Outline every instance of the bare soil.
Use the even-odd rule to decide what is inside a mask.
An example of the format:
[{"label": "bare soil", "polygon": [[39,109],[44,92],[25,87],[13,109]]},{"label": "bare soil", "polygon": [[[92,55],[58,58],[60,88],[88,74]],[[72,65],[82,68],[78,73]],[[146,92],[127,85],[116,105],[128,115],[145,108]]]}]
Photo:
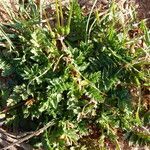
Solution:
[{"label": "bare soil", "polygon": [[[147,19],[148,26],[150,27],[150,0],[116,0],[116,1],[121,8],[122,9],[129,9],[126,7],[132,3],[133,5],[136,9],[138,14],[138,18],[141,20],[142,19]],[[94,0],[78,0],[78,1],[81,6],[82,7],[88,9],[89,11],[92,6]],[[5,10],[1,4],[1,1],[0,3],[0,21],[8,21],[9,19],[9,18]],[[5,1],[9,4],[11,8],[13,7],[16,11],[17,7],[18,2],[23,1],[24,0],[3,0]],[[107,5],[108,1],[109,0],[98,0],[97,3],[98,8],[101,5]],[[47,4],[53,3],[56,0],[43,0],[43,2],[45,2]],[[62,0],[64,4],[69,2],[69,0]],[[40,0],[34,0],[38,3],[39,3]],[[28,0],[25,0],[26,1]]]}]

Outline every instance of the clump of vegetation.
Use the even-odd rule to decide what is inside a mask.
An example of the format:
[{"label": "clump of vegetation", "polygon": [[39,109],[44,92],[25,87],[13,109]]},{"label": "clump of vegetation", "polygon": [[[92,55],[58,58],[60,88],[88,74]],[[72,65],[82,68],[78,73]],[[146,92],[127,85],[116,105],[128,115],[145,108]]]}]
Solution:
[{"label": "clump of vegetation", "polygon": [[[116,149],[120,149],[119,140],[119,133],[123,136],[139,144],[148,144],[150,137],[147,128],[149,121],[148,103],[143,103],[143,98],[144,88],[148,92],[149,74],[149,65],[150,31],[145,25],[144,21],[137,23],[134,15],[130,16],[125,22],[121,21],[120,11],[113,2],[110,4],[109,9],[102,13],[98,10],[92,9],[89,15],[84,15],[77,1],[72,1],[68,7],[63,8],[60,1],[56,0],[55,9],[55,13],[51,16],[55,23],[52,25],[45,9],[31,1],[26,5],[21,5],[17,15],[5,7],[12,20],[6,24],[0,24],[0,63],[1,75],[3,79],[7,79],[7,82],[1,81],[1,102],[0,102],[2,113],[6,114],[5,123],[10,129],[16,129],[23,132],[28,131],[34,131],[52,122],[50,127],[45,129],[43,133],[30,139],[30,143],[36,147],[40,146],[46,149],[90,149],[91,144],[86,143],[84,139],[96,139],[98,143],[94,144],[101,149],[105,149],[107,139],[113,143]],[[132,94],[133,89],[136,89],[134,93],[137,97]]]}]

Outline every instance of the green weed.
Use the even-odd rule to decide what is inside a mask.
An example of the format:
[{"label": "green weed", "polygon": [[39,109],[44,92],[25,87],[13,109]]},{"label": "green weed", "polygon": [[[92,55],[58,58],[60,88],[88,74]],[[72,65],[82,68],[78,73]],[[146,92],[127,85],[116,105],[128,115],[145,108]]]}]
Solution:
[{"label": "green weed", "polygon": [[[81,142],[84,138],[88,138],[94,136],[97,140],[101,149],[106,148],[106,138],[115,144],[116,149],[120,149],[118,132],[120,129],[123,133],[122,137],[127,133],[136,134],[135,138],[142,139],[140,143],[149,144],[148,134],[135,132],[135,128],[148,125],[148,118],[143,119],[148,110],[142,106],[142,89],[147,86],[149,79],[149,54],[150,42],[149,40],[150,32],[143,21],[138,23],[134,19],[128,19],[126,25],[119,23],[119,11],[115,4],[110,4],[109,9],[102,13],[98,10],[94,11],[95,2],[88,17],[84,15],[77,1],[71,1],[68,7],[62,7],[61,2],[56,0],[55,7],[55,14],[51,17],[56,21],[53,27],[41,3],[39,8],[32,0],[25,6],[21,5],[17,15],[4,4],[5,8],[11,18],[10,22],[6,24],[0,23],[0,62],[1,76],[6,79],[8,83],[1,83],[1,103],[1,111],[5,107],[14,109],[7,109],[10,111],[5,111],[6,118],[5,123],[10,128],[14,127],[22,131],[33,131],[53,120],[55,124],[46,130],[40,136],[42,143],[40,139],[31,139],[30,142],[33,146],[40,145],[46,149],[84,149],[88,148],[88,144]],[[130,94],[131,87],[137,87],[138,100],[134,106],[131,93]],[[44,18],[46,19],[46,24],[42,23]],[[136,22],[138,26],[135,28]]]}]

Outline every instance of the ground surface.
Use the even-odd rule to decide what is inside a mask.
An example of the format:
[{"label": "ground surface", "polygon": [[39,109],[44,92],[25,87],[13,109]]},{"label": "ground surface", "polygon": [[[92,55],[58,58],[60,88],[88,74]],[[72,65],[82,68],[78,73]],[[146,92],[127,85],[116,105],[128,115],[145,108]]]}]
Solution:
[{"label": "ground surface", "polygon": [[[148,25],[150,28],[150,0],[116,0],[120,7],[122,7],[122,9],[128,9],[128,5],[129,3],[133,3],[135,8],[136,8],[136,11],[137,9],[139,19],[141,19],[146,18],[148,21]],[[80,4],[83,7],[87,7],[85,8],[90,9],[92,6],[94,0],[78,0]],[[0,4],[0,21],[4,20],[8,20],[6,13],[6,12],[2,6]],[[12,5],[10,6],[15,8],[17,3],[20,0],[2,0],[5,1],[10,4]],[[100,4],[105,5],[108,3],[108,0],[98,0],[97,2],[97,6],[102,5]],[[51,3],[52,3],[56,0],[42,0],[48,4]],[[64,4],[65,3],[66,3],[70,0],[62,0]],[[38,2],[40,1],[38,0],[34,0]]]}]

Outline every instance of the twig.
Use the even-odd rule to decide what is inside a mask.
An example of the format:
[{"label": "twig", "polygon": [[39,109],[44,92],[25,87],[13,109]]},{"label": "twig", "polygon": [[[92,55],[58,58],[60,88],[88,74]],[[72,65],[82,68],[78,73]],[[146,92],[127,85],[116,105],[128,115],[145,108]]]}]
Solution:
[{"label": "twig", "polygon": [[[10,143],[17,142],[18,140],[19,139],[25,137],[25,135],[23,136],[18,135],[20,136],[16,136],[12,134],[8,133],[4,130],[0,128],[0,145],[4,147],[8,146]],[[23,143],[19,143],[21,144],[16,144],[16,146],[24,149],[25,150],[31,150],[32,148],[29,144]],[[17,150],[14,145],[11,149]],[[26,135],[28,134],[26,133],[25,133]]]},{"label": "twig", "polygon": [[14,139],[20,139],[28,135],[34,133],[32,132],[27,132],[19,134],[9,133],[7,133],[4,129],[0,128],[0,134],[2,134],[8,137],[10,137]]},{"label": "twig", "polygon": [[51,126],[53,126],[55,124],[53,119],[52,121],[48,122],[45,126],[38,130],[29,135],[28,135],[23,138],[22,138],[15,142],[1,149],[2,150],[7,150],[16,145],[28,140],[35,136],[37,136],[43,132]]}]

